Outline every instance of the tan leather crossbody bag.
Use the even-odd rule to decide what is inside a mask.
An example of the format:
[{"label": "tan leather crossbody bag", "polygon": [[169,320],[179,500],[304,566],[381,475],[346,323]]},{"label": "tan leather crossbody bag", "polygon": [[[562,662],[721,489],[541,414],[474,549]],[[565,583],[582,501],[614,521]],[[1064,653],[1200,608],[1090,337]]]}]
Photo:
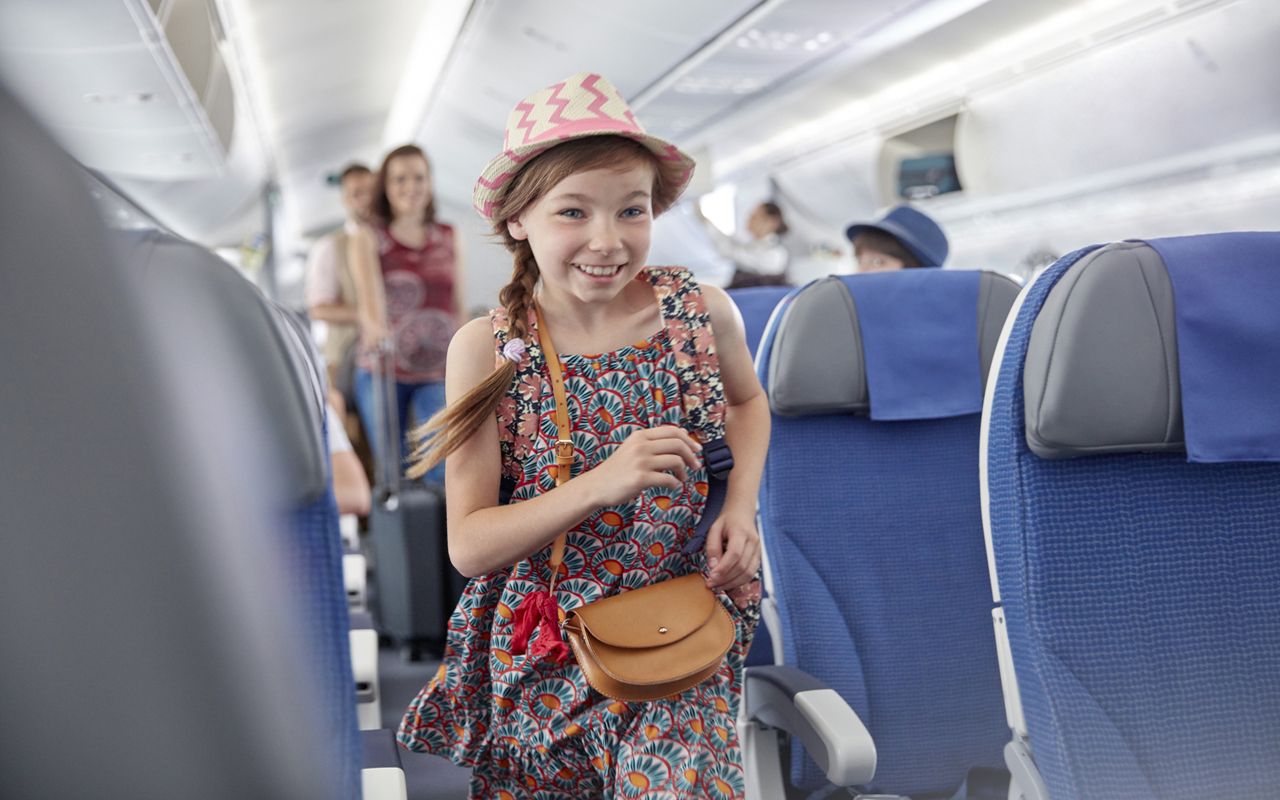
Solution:
[{"label": "tan leather crossbody bag", "polygon": [[[561,627],[590,686],[605,696],[624,701],[647,701],[681,693],[715,674],[734,641],[736,630],[732,618],[698,572],[595,601],[569,612]],[[556,486],[569,481],[574,454],[567,401],[559,357],[540,315],[537,320],[539,340],[547,364],[556,403],[557,447]],[[550,592],[553,597],[567,536],[562,532],[552,544]],[[708,507],[703,514],[715,512]]]}]

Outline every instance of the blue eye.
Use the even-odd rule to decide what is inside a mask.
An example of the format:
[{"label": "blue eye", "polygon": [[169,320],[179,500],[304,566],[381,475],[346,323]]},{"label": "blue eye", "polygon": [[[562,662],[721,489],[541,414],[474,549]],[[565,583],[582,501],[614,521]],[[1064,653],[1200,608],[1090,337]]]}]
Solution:
[{"label": "blue eye", "polygon": [[626,218],[636,218],[642,216],[646,213],[646,209],[639,207],[632,207],[622,211],[622,216]]},{"label": "blue eye", "polygon": [[580,219],[585,216],[582,210],[575,208],[570,208],[559,211],[557,215],[572,219]]}]

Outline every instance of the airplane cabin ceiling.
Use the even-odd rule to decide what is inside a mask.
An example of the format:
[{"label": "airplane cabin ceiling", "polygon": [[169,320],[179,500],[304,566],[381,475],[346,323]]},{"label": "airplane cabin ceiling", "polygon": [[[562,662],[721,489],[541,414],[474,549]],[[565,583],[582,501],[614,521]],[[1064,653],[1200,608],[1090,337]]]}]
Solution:
[{"label": "airplane cabin ceiling", "polygon": [[500,150],[507,114],[521,98],[541,87],[580,71],[598,72],[609,78],[626,97],[634,97],[705,45],[708,40],[762,3],[746,0],[691,3],[678,0],[653,0],[642,3],[600,2],[596,0],[528,0],[516,4],[499,0],[477,0],[418,138],[432,157],[437,194],[448,203],[469,209],[472,185],[488,160]]},{"label": "airplane cabin ceiling", "polygon": [[[167,179],[106,169],[108,175],[160,220],[206,245],[237,245],[262,228],[264,188],[270,180],[279,186],[283,213],[276,226],[288,256],[305,249],[305,237],[340,221],[338,193],[324,179],[354,158],[376,166],[404,87],[422,81],[422,107],[412,137],[431,155],[439,203],[454,221],[468,217],[472,182],[502,142],[502,128],[510,108],[530,91],[583,69],[610,77],[651,131],[671,138],[700,159],[699,190],[711,189],[712,180],[750,183],[809,172],[808,163],[826,163],[828,152],[870,154],[873,142],[978,102],[948,70],[1060,17],[1096,18],[1096,34],[1023,48],[1035,54],[1027,62],[993,60],[983,91],[1024,72],[1063,64],[1094,45],[1117,38],[1105,26],[1125,15],[1120,39],[1212,9],[1250,9],[1245,18],[1260,18],[1261,0],[205,0],[215,23],[227,32],[219,48],[235,68],[235,133],[216,179]],[[139,25],[125,23],[119,7],[143,8],[143,0],[0,0],[4,78],[25,97],[46,99],[37,110],[46,123],[70,131],[103,111],[68,89],[96,75],[92,53],[137,40]],[[453,17],[461,26],[438,75],[417,72],[414,50],[424,32]],[[874,187],[858,186],[844,193],[842,215],[887,202]],[[882,101],[858,121],[865,97]],[[144,0],[154,10],[179,0]],[[962,214],[954,197],[943,205]],[[160,112],[136,108],[133,117]]]}]

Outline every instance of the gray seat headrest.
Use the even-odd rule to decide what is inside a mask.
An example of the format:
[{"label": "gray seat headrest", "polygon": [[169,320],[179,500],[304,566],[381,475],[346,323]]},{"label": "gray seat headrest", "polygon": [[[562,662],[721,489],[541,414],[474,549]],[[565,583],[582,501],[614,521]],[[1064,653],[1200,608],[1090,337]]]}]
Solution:
[{"label": "gray seat headrest", "polygon": [[[184,332],[182,339],[219,347],[219,356],[238,359],[255,375],[246,387],[226,387],[211,383],[200,388],[214,396],[233,390],[253,392],[254,413],[245,419],[259,428],[251,434],[272,445],[270,450],[279,456],[280,483],[293,507],[302,507],[321,497],[328,487],[327,451],[321,428],[324,410],[323,384],[317,387],[314,366],[306,363],[312,356],[305,336],[236,269],[203,247],[169,234],[152,231],[128,231],[115,233],[123,261],[139,277],[138,288],[164,319],[163,324]],[[211,353],[192,352],[190,358],[198,362],[214,357]]]},{"label": "gray seat headrest", "polygon": [[1074,264],[1050,291],[1034,323],[1027,350],[1024,375],[1025,421],[1028,447],[1037,455],[1049,459],[1108,453],[1177,451],[1184,448],[1177,345],[1172,287],[1162,259],[1150,246],[1140,242],[1119,242],[1100,248]]},{"label": "gray seat headrest", "polygon": [[[771,409],[779,415],[796,416],[844,413],[865,414],[871,410],[859,317],[852,297],[840,278],[828,277],[816,281],[798,292],[784,311],[774,335],[768,370],[768,391]],[[979,351],[978,355],[984,385],[1005,320],[1019,292],[1018,284],[1006,276],[985,271],[980,274],[977,315]]]}]

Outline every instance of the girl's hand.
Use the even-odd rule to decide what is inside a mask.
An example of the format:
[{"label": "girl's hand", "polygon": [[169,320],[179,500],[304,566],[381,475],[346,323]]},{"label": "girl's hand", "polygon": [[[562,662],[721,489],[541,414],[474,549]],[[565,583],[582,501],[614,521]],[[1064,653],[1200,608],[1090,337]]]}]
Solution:
[{"label": "girl's hand", "polygon": [[761,563],[761,543],[756,527],[754,515],[725,509],[709,530],[705,548],[709,571],[706,577],[708,586],[715,591],[726,591],[740,607],[752,599],[749,595],[753,593],[758,600],[758,583],[754,588],[749,585],[757,578]]},{"label": "girl's hand", "polygon": [[592,480],[596,499],[600,506],[615,505],[631,501],[646,489],[660,486],[679,491],[687,477],[689,470],[697,469],[701,463],[701,446],[682,428],[670,425],[641,430],[633,433],[601,464],[576,480]]}]

